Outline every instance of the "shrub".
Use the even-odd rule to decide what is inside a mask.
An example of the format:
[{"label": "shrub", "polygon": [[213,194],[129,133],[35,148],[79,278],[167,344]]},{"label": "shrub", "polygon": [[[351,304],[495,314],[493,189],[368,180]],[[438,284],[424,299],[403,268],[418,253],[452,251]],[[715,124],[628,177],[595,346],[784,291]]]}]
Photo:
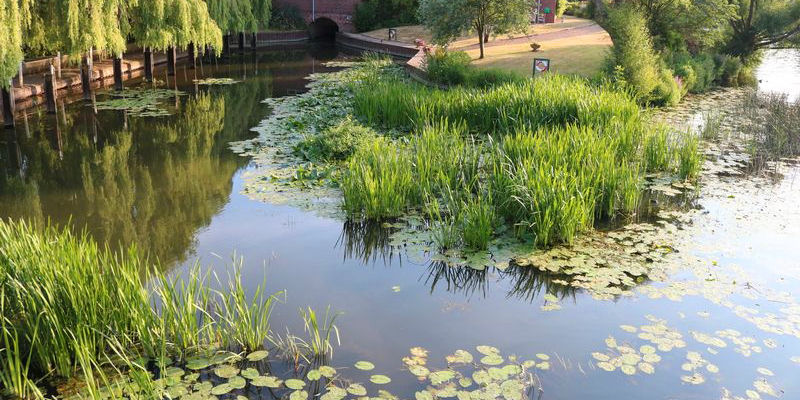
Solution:
[{"label": "shrub", "polygon": [[375,132],[371,129],[360,124],[351,117],[353,116],[348,116],[338,124],[327,128],[321,133],[306,138],[297,145],[296,150],[304,155],[308,159],[312,161],[338,161],[345,160],[354,153],[356,149],[367,141],[375,137]]},{"label": "shrub", "polygon": [[455,52],[450,52],[442,48],[437,48],[433,51],[428,53],[425,60],[425,65],[429,79],[436,83],[448,85],[454,85],[463,84],[467,79],[470,70],[471,57],[466,53],[461,51]]},{"label": "shrub", "polygon": [[417,23],[416,11],[418,7],[418,0],[365,0],[358,4],[356,8],[353,20],[355,27],[358,32],[364,32],[384,28],[415,24]]},{"label": "shrub", "polygon": [[647,100],[649,96],[663,81],[659,70],[660,60],[653,47],[647,26],[647,21],[643,14],[631,6],[623,5],[614,8],[609,14],[607,25],[607,29],[613,40],[614,44],[610,57],[610,72],[617,66],[623,67],[625,80],[634,90],[640,99]]},{"label": "shrub", "polygon": [[721,76],[722,84],[733,87],[739,86],[739,75],[743,68],[743,64],[738,58],[734,57],[722,56]]},{"label": "shrub", "polygon": [[670,69],[663,68],[660,72],[660,79],[654,90],[650,97],[651,103],[658,106],[669,106],[677,104],[681,99],[683,92],[680,85]]}]

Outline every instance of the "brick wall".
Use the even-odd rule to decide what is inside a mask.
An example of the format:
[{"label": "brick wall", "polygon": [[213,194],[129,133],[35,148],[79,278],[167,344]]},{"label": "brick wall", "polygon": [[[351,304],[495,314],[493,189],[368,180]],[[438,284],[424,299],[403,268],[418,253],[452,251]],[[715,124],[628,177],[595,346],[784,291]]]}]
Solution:
[{"label": "brick wall", "polygon": [[[296,7],[302,12],[308,23],[312,23],[312,8],[315,9],[316,17],[318,19],[323,17],[328,18],[336,22],[342,32],[353,32],[354,28],[352,19],[356,6],[361,0],[275,0],[273,4],[278,7],[290,5]],[[311,5],[315,3],[315,7]]]}]

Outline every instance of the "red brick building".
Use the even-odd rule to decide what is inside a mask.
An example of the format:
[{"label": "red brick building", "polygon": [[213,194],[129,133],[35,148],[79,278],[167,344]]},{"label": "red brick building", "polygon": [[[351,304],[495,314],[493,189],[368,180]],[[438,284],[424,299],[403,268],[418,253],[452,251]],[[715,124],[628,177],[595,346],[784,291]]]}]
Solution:
[{"label": "red brick building", "polygon": [[540,4],[538,12],[539,17],[537,23],[554,23],[556,14],[557,0],[540,0],[539,2]]}]

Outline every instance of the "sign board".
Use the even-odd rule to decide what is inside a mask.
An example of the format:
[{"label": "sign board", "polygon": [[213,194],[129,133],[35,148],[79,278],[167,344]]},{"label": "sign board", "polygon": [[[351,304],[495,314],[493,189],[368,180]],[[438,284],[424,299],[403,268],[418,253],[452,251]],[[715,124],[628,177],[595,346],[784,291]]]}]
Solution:
[{"label": "sign board", "polygon": [[388,40],[395,41],[397,36],[397,32],[395,28],[389,28],[388,33]]},{"label": "sign board", "polygon": [[533,75],[541,74],[546,73],[550,71],[550,59],[540,58],[534,58],[533,65]]}]

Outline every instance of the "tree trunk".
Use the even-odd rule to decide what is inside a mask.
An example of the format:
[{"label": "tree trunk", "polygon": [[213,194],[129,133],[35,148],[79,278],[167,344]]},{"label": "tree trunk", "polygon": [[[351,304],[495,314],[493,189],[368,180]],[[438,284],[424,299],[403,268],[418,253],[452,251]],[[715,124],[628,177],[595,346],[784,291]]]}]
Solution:
[{"label": "tree trunk", "polygon": [[49,68],[49,72],[45,74],[44,87],[46,103],[47,112],[55,115],[57,108],[57,103],[56,105],[57,96],[55,80],[55,69],[51,62]]},{"label": "tree trunk", "polygon": [[13,88],[11,78],[8,82],[8,87],[4,87],[0,88],[0,92],[2,92],[2,103],[4,123],[5,127],[9,128],[13,128],[15,124],[14,118],[15,108],[15,102]]},{"label": "tree trunk", "polygon": [[113,72],[114,84],[115,90],[119,91],[123,90],[123,83],[122,60],[122,54],[120,54],[113,58]]},{"label": "tree trunk", "polygon": [[479,36],[479,42],[480,54],[479,59],[483,59],[484,58],[485,48],[485,44],[484,40],[485,34],[485,30],[480,28],[478,32]]},{"label": "tree trunk", "polygon": [[174,46],[170,46],[167,50],[167,68],[169,76],[174,76],[176,69],[176,50]]},{"label": "tree trunk", "polygon": [[189,60],[189,69],[195,69],[196,67],[196,52],[194,43],[190,43],[187,49],[187,56]]},{"label": "tree trunk", "polygon": [[85,55],[82,59],[81,67],[80,72],[83,96],[84,99],[87,100],[91,98],[91,79],[93,74],[92,71],[91,55]]},{"label": "tree trunk", "polygon": [[145,80],[148,82],[152,82],[154,77],[153,78],[153,74],[154,64],[152,54],[152,50],[150,47],[146,47],[144,54],[144,58]]}]

